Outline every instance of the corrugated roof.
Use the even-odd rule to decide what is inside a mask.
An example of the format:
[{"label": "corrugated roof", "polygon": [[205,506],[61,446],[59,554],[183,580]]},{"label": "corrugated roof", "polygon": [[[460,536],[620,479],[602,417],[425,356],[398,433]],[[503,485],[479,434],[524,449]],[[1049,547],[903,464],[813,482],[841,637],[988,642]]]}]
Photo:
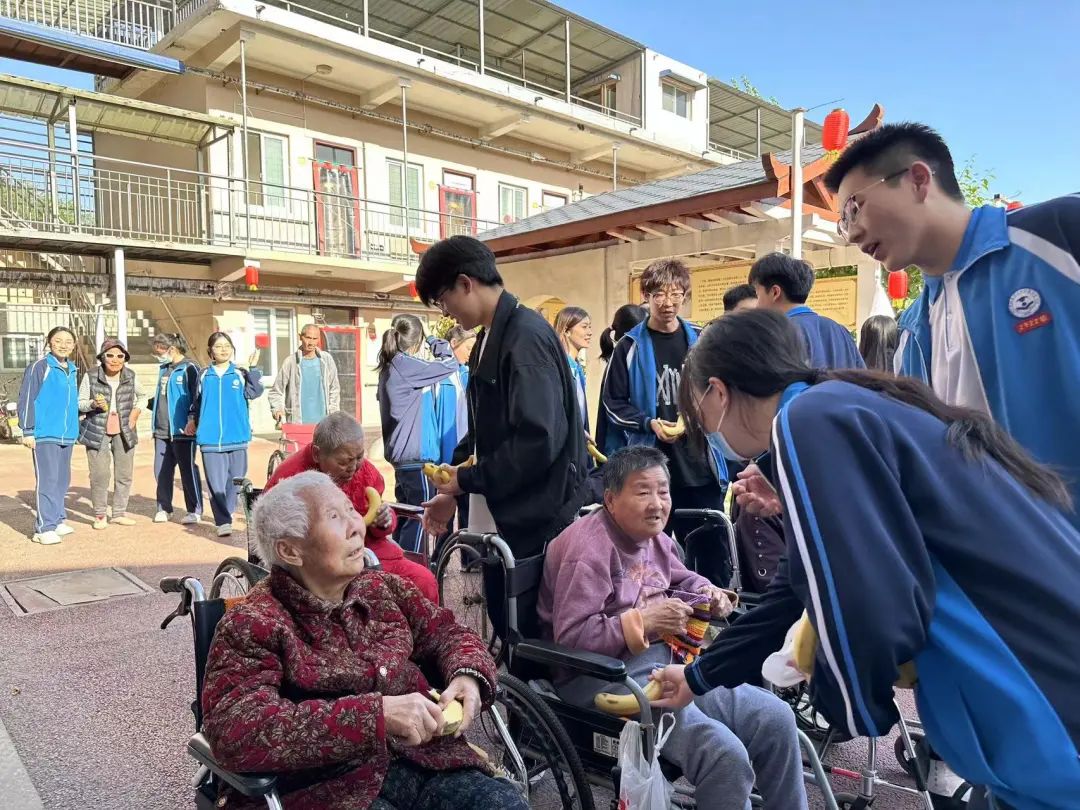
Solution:
[{"label": "corrugated roof", "polygon": [[[642,184],[585,198],[579,202],[557,208],[486,231],[478,235],[481,240],[489,241],[584,221],[603,216],[753,185],[763,182],[768,178],[760,160],[754,159],[717,167],[699,172]],[[802,153],[802,164],[807,165],[825,155],[822,146],[808,146]],[[781,163],[790,164],[792,154],[788,151],[776,155]]]},{"label": "corrugated roof", "polygon": [[[743,92],[732,86],[716,79],[709,79],[710,120],[710,141],[746,152],[754,153],[757,145],[757,110],[761,109],[762,152],[773,152],[791,148],[791,112],[762,99]],[[821,126],[807,119],[806,124],[806,140],[810,143],[820,142]]]},{"label": "corrugated roof", "polygon": [[55,114],[66,115],[64,107],[68,100],[75,100],[77,125],[80,129],[143,138],[159,142],[198,145],[213,127],[236,128],[230,119],[187,111],[142,101],[82,90],[0,73],[0,114],[38,120],[48,120]]}]

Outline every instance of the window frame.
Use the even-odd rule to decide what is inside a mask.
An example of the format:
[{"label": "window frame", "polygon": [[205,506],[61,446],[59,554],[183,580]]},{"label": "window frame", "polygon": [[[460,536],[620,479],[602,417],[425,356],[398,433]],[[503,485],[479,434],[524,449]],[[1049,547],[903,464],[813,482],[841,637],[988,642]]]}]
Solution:
[{"label": "window frame", "polygon": [[263,356],[260,360],[269,352],[269,357],[266,366],[267,370],[263,375],[269,383],[273,383],[284,359],[278,352],[277,345],[278,333],[278,312],[288,312],[289,325],[288,331],[293,348],[289,350],[290,355],[295,349],[299,329],[296,309],[292,307],[270,306],[258,306],[248,308],[248,316],[254,340],[258,334],[255,312],[269,312],[268,326],[269,324],[270,346],[268,350],[262,350]]},{"label": "window frame", "polygon": [[[425,210],[424,203],[424,164],[409,161],[407,168],[403,168],[405,162],[400,158],[386,157],[387,175],[387,189],[388,227],[405,231],[406,216],[404,212],[397,213],[398,209],[404,207],[408,209],[408,229],[411,234],[420,236],[424,229],[424,224],[420,213]],[[391,197],[391,177],[394,170],[401,173],[401,185],[404,198],[402,203],[394,203]],[[417,169],[417,205],[413,206],[408,199],[408,169]]]},{"label": "window frame", "polygon": [[[693,103],[695,91],[680,82],[665,78],[661,83],[661,105],[663,110],[668,113],[687,120],[693,120]],[[684,115],[678,112],[678,96],[681,92],[686,98],[686,114]],[[668,109],[668,96],[667,92],[670,88],[673,94],[672,108]]]},{"label": "window frame", "polygon": [[[256,183],[262,198],[260,203],[252,199],[252,189],[250,185],[247,190],[248,204],[253,208],[260,210],[288,211],[290,207],[290,148],[289,136],[262,130],[248,129],[248,137],[257,136],[260,141],[260,178],[251,178],[248,165],[243,166],[249,183]],[[272,185],[263,179],[266,175],[266,150],[263,143],[268,137],[282,143],[282,171],[281,194],[278,199],[267,194],[267,188]],[[250,163],[251,157],[249,143],[246,156]]]},{"label": "window frame", "polygon": [[[499,210],[498,215],[500,224],[508,224],[529,217],[528,204],[528,187],[500,181],[498,184],[498,194],[499,198],[498,202]],[[521,197],[521,216],[514,215],[512,219],[506,219],[507,215],[503,210],[503,189],[512,191],[516,193],[520,191]]]}]

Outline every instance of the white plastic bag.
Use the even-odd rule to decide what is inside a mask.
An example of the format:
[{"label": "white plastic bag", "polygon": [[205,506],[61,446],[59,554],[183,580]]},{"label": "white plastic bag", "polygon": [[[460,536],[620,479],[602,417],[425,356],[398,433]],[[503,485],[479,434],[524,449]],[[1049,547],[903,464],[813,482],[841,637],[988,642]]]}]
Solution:
[{"label": "white plastic bag", "polygon": [[668,712],[661,716],[657,728],[657,737],[652,760],[646,761],[642,748],[642,733],[640,723],[633,720],[627,720],[620,734],[619,747],[620,785],[619,810],[669,810],[673,787],[664,777],[659,764],[659,753],[675,726],[675,716]]},{"label": "white plastic bag", "polygon": [[794,642],[795,632],[800,622],[796,622],[786,633],[783,647],[778,651],[768,656],[763,663],[761,672],[764,679],[778,687],[792,687],[806,680],[806,675],[799,670],[795,663]]}]

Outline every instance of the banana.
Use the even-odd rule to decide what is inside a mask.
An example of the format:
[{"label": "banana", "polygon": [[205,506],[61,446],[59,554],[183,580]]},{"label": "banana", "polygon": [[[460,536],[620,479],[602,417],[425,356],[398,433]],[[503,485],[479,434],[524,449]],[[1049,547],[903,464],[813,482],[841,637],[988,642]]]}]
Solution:
[{"label": "banana", "polygon": [[[451,479],[450,469],[449,465],[437,465],[429,462],[422,465],[422,473],[437,485],[444,485],[449,483]],[[471,455],[466,461],[459,465],[453,469],[463,469],[471,467],[476,463],[476,459],[475,455]]]},{"label": "banana", "polygon": [[607,458],[597,447],[592,441],[587,441],[587,453],[599,464],[603,464],[607,463]]},{"label": "banana", "polygon": [[370,526],[374,521],[378,511],[382,503],[381,497],[377,490],[371,487],[366,487],[365,492],[368,504],[368,509],[364,516],[364,522],[366,526]]},{"label": "banana", "polygon": [[[637,699],[633,694],[619,695],[608,693],[598,693],[594,699],[594,705],[599,709],[607,713],[625,717],[639,714],[640,706]],[[662,694],[662,688],[659,681],[650,681],[643,688],[646,697],[651,701],[659,699]]]},{"label": "banana", "polygon": [[[452,734],[457,731],[464,719],[462,703],[457,700],[453,700],[442,709],[444,724],[442,732],[443,736]],[[437,703],[442,695],[439,691],[432,689],[428,693]]]},{"label": "banana", "polygon": [[674,426],[660,419],[661,431],[668,439],[675,439],[680,437],[684,434],[686,429],[684,420],[682,415],[680,414]]}]

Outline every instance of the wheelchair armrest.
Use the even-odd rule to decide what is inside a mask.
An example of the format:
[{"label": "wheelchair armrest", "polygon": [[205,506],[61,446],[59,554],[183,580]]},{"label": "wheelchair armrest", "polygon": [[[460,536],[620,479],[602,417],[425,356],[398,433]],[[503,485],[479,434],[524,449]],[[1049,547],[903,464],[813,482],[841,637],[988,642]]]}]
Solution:
[{"label": "wheelchair armrest", "polygon": [[193,758],[246,797],[258,797],[265,796],[275,791],[277,782],[277,777],[273,775],[263,775],[251,774],[243,775],[226,770],[217,762],[212,753],[208,742],[202,733],[194,735],[188,743],[188,752]]},{"label": "wheelchair armrest", "polygon": [[513,654],[529,661],[570,669],[577,673],[609,680],[623,680],[627,675],[625,663],[619,659],[597,653],[572,649],[554,642],[535,639],[528,639],[513,645]]}]

